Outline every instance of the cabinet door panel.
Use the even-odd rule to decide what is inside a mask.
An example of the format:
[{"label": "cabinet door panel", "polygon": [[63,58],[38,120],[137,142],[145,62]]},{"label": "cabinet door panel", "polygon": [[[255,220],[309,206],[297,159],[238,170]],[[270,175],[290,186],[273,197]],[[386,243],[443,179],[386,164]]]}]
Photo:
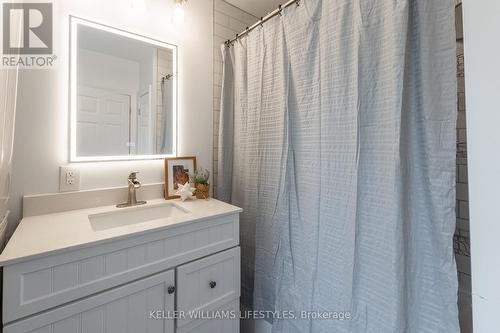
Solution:
[{"label": "cabinet door panel", "polygon": [[230,312],[232,317],[227,317],[223,319],[213,319],[195,320],[181,327],[177,328],[176,333],[239,333],[240,329],[239,310],[239,299],[237,299],[216,310],[221,316],[224,312],[227,316]]},{"label": "cabinet door panel", "polygon": [[5,333],[39,333],[43,332],[62,333],[133,333],[141,332],[148,333],[174,333],[174,321],[167,319],[158,319],[150,318],[150,311],[173,311],[175,296],[167,292],[167,287],[175,285],[175,278],[174,271],[170,270],[96,295],[29,318],[3,327]]},{"label": "cabinet door panel", "polygon": [[190,322],[193,318],[189,314],[191,312],[199,312],[212,311],[220,308],[229,302],[239,298],[240,296],[240,248],[238,247],[180,266],[177,269],[178,293],[177,298],[177,310],[187,314],[184,318],[178,319],[177,324],[178,328]]}]

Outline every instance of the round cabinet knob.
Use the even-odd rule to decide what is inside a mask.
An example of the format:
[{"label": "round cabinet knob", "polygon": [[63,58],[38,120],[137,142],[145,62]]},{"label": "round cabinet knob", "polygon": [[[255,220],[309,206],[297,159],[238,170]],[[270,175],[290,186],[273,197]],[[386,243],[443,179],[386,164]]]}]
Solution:
[{"label": "round cabinet knob", "polygon": [[167,289],[168,294],[172,294],[174,293],[176,288],[173,286],[169,286]]},{"label": "round cabinet knob", "polygon": [[216,287],[216,282],[215,281],[211,281],[209,284],[210,288],[212,288],[212,289]]}]

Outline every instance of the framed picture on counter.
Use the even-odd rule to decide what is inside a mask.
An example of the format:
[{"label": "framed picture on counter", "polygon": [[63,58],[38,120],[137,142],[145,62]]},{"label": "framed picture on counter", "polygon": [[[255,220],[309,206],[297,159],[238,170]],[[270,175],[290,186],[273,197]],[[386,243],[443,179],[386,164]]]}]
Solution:
[{"label": "framed picture on counter", "polygon": [[165,199],[172,199],[179,198],[179,196],[175,194],[178,188],[179,184],[183,185],[187,182],[189,182],[189,173],[196,171],[196,157],[178,157],[174,158],[165,158]]}]

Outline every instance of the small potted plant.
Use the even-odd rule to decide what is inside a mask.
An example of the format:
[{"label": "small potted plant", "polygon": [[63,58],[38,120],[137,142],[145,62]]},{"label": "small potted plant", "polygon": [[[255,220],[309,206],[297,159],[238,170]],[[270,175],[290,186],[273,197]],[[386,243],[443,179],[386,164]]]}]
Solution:
[{"label": "small potted plant", "polygon": [[190,174],[191,180],[195,185],[195,196],[199,199],[208,199],[209,197],[209,185],[208,181],[209,177],[209,171],[205,169],[201,168],[194,170],[196,171]]}]

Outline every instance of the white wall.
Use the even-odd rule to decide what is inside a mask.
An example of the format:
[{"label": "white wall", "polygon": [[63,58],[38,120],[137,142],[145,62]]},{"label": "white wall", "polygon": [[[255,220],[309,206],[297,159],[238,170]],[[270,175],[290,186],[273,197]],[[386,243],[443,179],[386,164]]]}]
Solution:
[{"label": "white wall", "polygon": [[279,5],[288,2],[287,0],[231,0],[227,0],[228,3],[245,11],[255,16],[260,17],[264,16],[268,13],[278,8]]},{"label": "white wall", "polygon": [[78,73],[82,73],[78,77],[78,85],[82,84],[94,88],[99,88],[110,91],[129,94],[133,94],[135,98],[139,91],[141,75],[140,70],[140,63],[106,54],[83,49],[80,49],[78,60]]},{"label": "white wall", "polygon": [[[23,70],[19,77],[19,85],[11,194],[11,229],[21,216],[21,195],[58,192],[59,186],[59,166],[68,163],[68,121],[69,15],[73,15],[178,45],[179,51],[179,155],[195,155],[199,166],[212,169],[212,114],[212,102],[213,54],[212,50],[213,2],[209,0],[189,0],[186,5],[186,22],[180,27],[173,26],[170,19],[174,1],[164,0],[146,0],[146,10],[142,12],[130,7],[132,1],[114,0],[54,0],[54,52],[57,56],[57,68],[48,70]],[[91,163],[81,163],[81,188],[87,189],[125,185],[128,173],[133,170],[140,171],[139,179],[144,183],[163,182],[163,164],[161,160],[150,161]]]},{"label": "white wall", "polygon": [[498,332],[498,312],[500,308],[500,261],[497,256],[500,243],[500,211],[498,207],[500,200],[500,156],[499,152],[500,142],[500,133],[498,126],[500,119],[500,108],[498,102],[500,87],[500,45],[498,41],[500,4],[498,0],[473,0],[463,2],[464,26],[466,95],[467,111],[468,159],[471,251],[474,333]]}]

